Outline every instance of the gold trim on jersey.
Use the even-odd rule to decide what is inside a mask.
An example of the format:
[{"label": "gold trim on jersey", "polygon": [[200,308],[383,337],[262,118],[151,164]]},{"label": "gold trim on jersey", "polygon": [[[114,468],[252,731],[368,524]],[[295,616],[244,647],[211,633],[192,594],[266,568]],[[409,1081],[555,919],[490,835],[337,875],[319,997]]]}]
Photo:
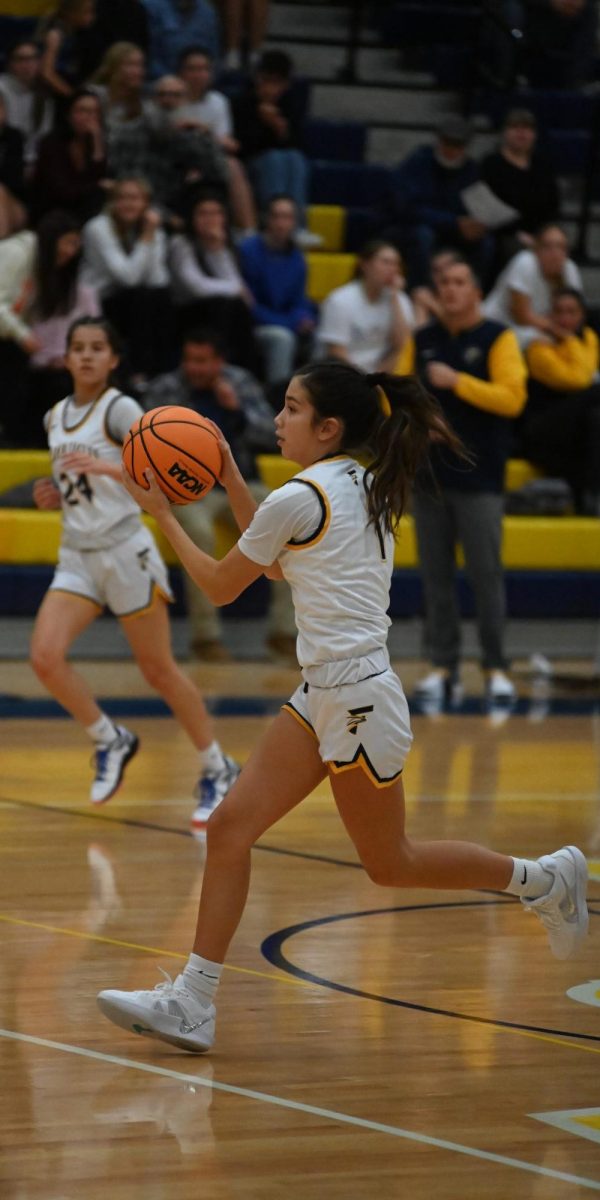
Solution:
[{"label": "gold trim on jersey", "polygon": [[314,534],[302,541],[289,541],[285,543],[285,550],[297,551],[309,548],[317,544],[325,535],[329,527],[331,519],[331,509],[328,497],[321,486],[312,480],[302,479],[295,477],[291,482],[301,483],[313,489],[317,494],[322,506],[322,517]]},{"label": "gold trim on jersey", "polygon": [[326,765],[332,774],[340,774],[356,768],[360,769],[366,774],[370,781],[376,788],[381,789],[391,786],[402,774],[402,769],[397,772],[391,777],[383,779],[378,775],[370,761],[362,745],[359,746],[355,755],[351,761],[344,763],[331,760],[327,760]]},{"label": "gold trim on jersey", "polygon": [[96,407],[111,389],[113,385],[109,385],[92,403],[86,414],[82,417],[78,423],[68,428],[65,422],[65,414],[67,410],[68,402],[74,397],[71,395],[65,398],[63,402],[63,406],[61,414],[61,422],[63,433],[72,434],[82,427],[95,411]]},{"label": "gold trim on jersey", "polygon": [[124,442],[123,441],[119,441],[112,436],[108,427],[108,422],[112,408],[116,401],[123,397],[123,392],[117,391],[108,404],[103,417],[103,432],[106,439],[113,445],[121,450],[122,450]]},{"label": "gold trim on jersey", "polygon": [[298,711],[289,701],[280,706],[282,711],[286,711],[297,720],[301,727],[305,729],[317,740],[317,734],[312,726]]},{"label": "gold trim on jersey", "polygon": [[112,613],[118,620],[135,619],[144,615],[151,611],[155,605],[157,599],[160,598],[168,604],[173,602],[173,598],[161,588],[159,584],[153,582],[151,585],[151,591],[148,603],[138,609],[125,613]]}]

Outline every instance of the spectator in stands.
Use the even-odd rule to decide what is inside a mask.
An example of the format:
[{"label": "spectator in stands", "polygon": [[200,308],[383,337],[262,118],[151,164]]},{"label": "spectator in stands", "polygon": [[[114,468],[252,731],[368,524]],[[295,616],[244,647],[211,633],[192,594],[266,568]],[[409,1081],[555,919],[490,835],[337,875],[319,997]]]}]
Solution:
[{"label": "spectator in stands", "polygon": [[225,46],[224,67],[228,70],[238,70],[242,67],[244,32],[244,17],[246,17],[248,60],[248,65],[252,71],[260,57],[261,46],[264,40],[268,20],[269,0],[224,0]]},{"label": "spectator in stands", "polygon": [[448,693],[456,699],[459,686],[460,628],[456,591],[455,545],[460,542],[474,593],[483,668],[487,675],[487,695],[492,702],[511,702],[515,691],[507,674],[503,638],[505,602],[501,554],[504,472],[509,452],[512,421],[521,412],[526,400],[526,369],[513,332],[484,317],[480,308],[481,290],[470,266],[463,262],[448,266],[438,286],[441,317],[416,332],[398,361],[398,373],[415,372],[439,403],[472,459],[466,463],[445,451],[432,454],[435,486],[428,477],[421,480],[414,494],[414,513],[425,600],[427,645],[433,670],[418,684],[416,695],[425,704],[440,704]]},{"label": "spectator in stands", "polygon": [[7,124],[20,131],[24,140],[24,160],[26,172],[29,176],[37,157],[39,140],[52,128],[54,113],[53,102],[45,94],[40,76],[40,56],[38,47],[31,41],[22,40],[13,44],[7,56],[6,69],[0,76],[0,93],[4,100]]},{"label": "spectator in stands", "polygon": [[[223,345],[217,335],[207,330],[196,330],[186,335],[179,369],[170,374],[161,376],[150,385],[144,398],[146,409],[166,404],[188,406],[217,424],[231,445],[236,461],[256,500],[260,503],[269,491],[258,479],[254,459],[255,452],[276,452],[273,414],[257,382],[249,372],[228,364]],[[208,553],[215,554],[215,520],[226,521],[231,527],[232,537],[237,530],[226,493],[217,485],[204,499],[175,509],[178,519],[195,544]],[[186,576],[186,595],[191,624],[192,650],[196,657],[208,661],[224,661],[230,657],[222,642],[218,613],[205,596]],[[284,581],[271,584],[268,646],[276,655],[295,660],[295,626],[289,586]]]},{"label": "spectator in stands", "polygon": [[306,294],[306,264],[302,253],[295,243],[296,211],[292,197],[280,196],[271,199],[265,214],[264,232],[243,240],[239,248],[241,270],[253,300],[252,313],[256,327],[255,332],[264,357],[264,377],[268,384],[290,379],[299,353],[303,349],[305,358],[310,357],[317,310]]},{"label": "spectator in stands", "polygon": [[116,178],[135,175],[149,177],[149,162],[151,155],[151,137],[149,119],[149,102],[145,97],[145,57],[143,51],[132,42],[115,42],[106,52],[89,86],[99,98],[107,131],[108,155],[111,172]]},{"label": "spectator in stands", "polygon": [[108,169],[105,144],[98,98],[90,91],[83,90],[73,94],[66,103],[64,121],[59,128],[48,134],[41,140],[31,194],[31,209],[37,218],[56,207],[72,212],[83,222],[96,215],[104,203],[108,186]]},{"label": "spectator in stands", "polygon": [[3,95],[0,91],[0,240],[17,232],[24,227],[27,221],[27,213],[23,202],[25,186],[24,176],[23,139],[21,132],[7,124],[6,115],[6,107]]},{"label": "spectator in stands", "polygon": [[70,214],[56,210],[43,217],[37,229],[37,247],[32,296],[27,309],[27,315],[37,347],[30,357],[28,416],[29,443],[45,448],[46,440],[42,419],[45,412],[69,392],[72,380],[64,362],[68,330],[73,321],[83,316],[99,316],[100,304],[95,290],[80,280],[81,236],[79,221]]},{"label": "spectator in stands", "polygon": [[553,337],[539,336],[529,344],[526,356],[530,374],[529,399],[522,418],[521,429],[524,455],[547,474],[565,479],[570,485],[578,512],[600,517],[600,419],[599,342],[597,334],[588,324],[585,303],[579,291],[568,288],[555,292],[552,303]]},{"label": "spectator in stands", "polygon": [[404,291],[405,282],[402,270],[402,261],[395,247],[383,241],[375,240],[366,244],[360,255],[355,280],[331,292],[323,303],[317,335],[320,356],[340,359],[369,372],[393,370],[399,354],[408,337],[414,321],[412,306]]},{"label": "spectator in stands", "polygon": [[402,249],[406,257],[410,288],[429,284],[429,262],[435,250],[441,246],[454,246],[469,260],[483,277],[488,271],[494,251],[494,241],[484,225],[468,213],[461,193],[479,179],[479,166],[466,152],[472,133],[467,122],[457,115],[448,115],[439,122],[435,145],[418,146],[401,164],[395,173],[390,202],[393,225],[383,234]]},{"label": "spectator in stands", "polygon": [[582,290],[581,276],[576,265],[568,256],[568,242],[565,232],[557,224],[548,224],[536,232],[532,250],[522,250],[511,259],[499,277],[482,307],[488,318],[512,325],[522,348],[541,333],[553,333],[554,327],[551,315],[552,299],[555,292],[565,287]]},{"label": "spectator in stands", "polygon": [[173,320],[168,288],[167,247],[159,213],[152,207],[150,188],[143,179],[125,178],[117,182],[107,210],[86,224],[83,230],[83,282],[93,287],[101,298],[104,312],[125,341],[133,386],[140,388],[152,377],[172,365]]},{"label": "spectator in stands", "polygon": [[219,34],[217,18],[213,6],[206,0],[144,0],[147,11],[150,35],[149,60],[149,74],[152,79],[176,72],[181,52],[189,46],[203,45],[215,61],[219,56]]},{"label": "spectator in stands", "polygon": [[431,256],[429,271],[432,286],[424,286],[413,289],[411,296],[414,313],[414,327],[418,328],[426,324],[432,319],[439,319],[442,311],[438,291],[438,287],[447,267],[457,262],[464,261],[459,251],[449,248],[442,247]]},{"label": "spectator in stands", "polygon": [[217,196],[208,194],[201,197],[193,207],[184,233],[173,237],[170,250],[170,266],[174,301],[179,313],[179,327],[182,332],[197,324],[208,323],[218,330],[225,346],[227,359],[253,370],[257,362],[257,351],[250,308],[252,299],[242,277],[231,243],[225,206]]},{"label": "spectator in stands", "polygon": [[297,98],[292,88],[292,61],[284,51],[273,50],[263,53],[257,65],[253,79],[248,88],[234,103],[234,125],[243,160],[247,165],[260,210],[265,210],[272,196],[285,194],[291,196],[295,202],[300,226],[297,236],[299,244],[307,246],[320,244],[321,240],[305,229],[308,192],[309,165],[302,148],[302,115]]},{"label": "spectator in stands", "polygon": [[60,99],[71,96],[87,77],[89,62],[86,52],[86,34],[95,22],[95,0],[61,0],[52,14],[42,21],[38,36],[42,47],[40,73],[51,94]]},{"label": "spectator in stands", "polygon": [[144,52],[148,50],[149,35],[147,10],[142,0],[96,0],[96,24],[95,31],[100,53],[104,54],[112,43],[124,41],[135,44]]},{"label": "spectator in stands", "polygon": [[36,246],[35,234],[30,230],[22,231],[0,242],[0,376],[2,383],[0,390],[0,429],[4,440],[13,445],[23,445],[27,439],[27,377],[28,359],[39,346],[24,315],[32,291]]},{"label": "spectator in stands", "polygon": [[533,113],[525,109],[512,109],[505,118],[499,149],[484,159],[481,168],[481,178],[498,198],[515,210],[518,214],[512,223],[503,226],[497,235],[503,265],[507,258],[519,248],[518,241],[523,241],[522,234],[531,235],[544,224],[556,219],[559,208],[559,198],[556,178],[548,162],[536,152],[537,124]]},{"label": "spectator in stands", "polygon": [[155,195],[160,203],[167,203],[171,197],[178,194],[176,183],[180,189],[182,179],[184,186],[197,188],[198,184],[225,192],[228,184],[228,172],[227,161],[218,144],[209,131],[194,122],[190,123],[183,113],[186,94],[185,84],[178,75],[167,75],[156,81],[148,117],[151,133],[150,177]]},{"label": "spectator in stands", "polygon": [[[518,7],[524,11],[520,23],[525,32],[527,51],[524,67],[533,86],[579,88],[591,78],[596,50],[598,11],[596,0],[520,0]],[[510,0],[514,9],[516,0]]]},{"label": "spectator in stands", "polygon": [[241,233],[254,232],[256,225],[256,213],[253,196],[246,173],[238,156],[240,148],[238,141],[233,137],[233,119],[228,97],[212,89],[213,73],[212,59],[203,47],[191,47],[182,53],[179,65],[179,74],[187,89],[187,99],[179,116],[187,128],[197,128],[210,133],[227,157],[228,171],[228,198],[234,224]]}]

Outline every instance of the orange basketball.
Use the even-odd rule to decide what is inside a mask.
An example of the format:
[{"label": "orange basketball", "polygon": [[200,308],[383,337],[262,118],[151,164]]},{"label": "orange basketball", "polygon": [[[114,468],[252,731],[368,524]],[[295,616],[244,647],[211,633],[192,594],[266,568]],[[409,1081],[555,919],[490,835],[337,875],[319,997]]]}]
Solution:
[{"label": "orange basketball", "polygon": [[122,455],[125,468],[137,484],[147,488],[144,472],[148,467],[152,470],[161,489],[172,503],[183,505],[201,498],[207,494],[218,480],[222,466],[222,458],[215,432],[210,423],[192,410],[184,407],[166,405],[144,414],[131,428],[124,443]]}]

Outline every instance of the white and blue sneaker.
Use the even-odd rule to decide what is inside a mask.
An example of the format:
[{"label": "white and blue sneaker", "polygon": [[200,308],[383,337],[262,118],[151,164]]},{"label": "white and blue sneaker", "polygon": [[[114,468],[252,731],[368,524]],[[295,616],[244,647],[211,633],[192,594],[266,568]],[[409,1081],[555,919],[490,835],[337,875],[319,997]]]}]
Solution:
[{"label": "white and blue sneaker", "polygon": [[91,802],[95,804],[103,803],[112,797],[118,788],[122,780],[126,765],[136,753],[139,747],[139,740],[137,736],[122,726],[116,725],[117,736],[111,743],[97,746],[94,754],[95,776],[91,789],[90,798]]},{"label": "white and blue sneaker", "polygon": [[183,973],[174,980],[161,969],[166,980],[151,990],[126,991],[114,990],[104,990],[97,996],[97,1003],[103,1015],[120,1027],[143,1036],[164,1041],[191,1052],[202,1053],[210,1049],[214,1043],[216,1011],[214,1005],[206,1007],[187,989]]},{"label": "white and blue sneaker", "polygon": [[203,771],[194,790],[194,796],[198,802],[191,819],[192,832],[203,835],[212,812],[216,809],[239,776],[241,768],[230,756],[223,755],[225,766],[217,771],[207,770]]},{"label": "white and blue sneaker", "polygon": [[553,877],[553,883],[548,894],[536,899],[521,897],[521,903],[538,917],[546,929],[551,950],[556,958],[564,960],[574,955],[582,946],[588,931],[589,919],[586,898],[588,875],[587,861],[581,851],[576,846],[567,846],[551,854],[543,856],[538,860],[543,869]]}]

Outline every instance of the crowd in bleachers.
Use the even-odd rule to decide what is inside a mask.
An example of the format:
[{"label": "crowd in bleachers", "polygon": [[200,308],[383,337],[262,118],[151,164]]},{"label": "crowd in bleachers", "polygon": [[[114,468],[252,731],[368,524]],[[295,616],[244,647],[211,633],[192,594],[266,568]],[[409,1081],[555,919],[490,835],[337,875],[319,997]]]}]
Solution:
[{"label": "crowd in bleachers", "polygon": [[[241,71],[241,4],[214,6],[206,0],[63,0],[27,34],[5,46],[0,86],[0,434],[4,445],[44,445],[43,414],[70,386],[63,359],[66,330],[75,316],[104,312],[125,343],[122,385],[146,403],[158,403],[156,380],[179,370],[185,340],[199,328],[216,338],[224,361],[253,375],[275,406],[294,365],[318,355],[345,359],[369,370],[396,369],[409,342],[428,323],[443,327],[447,313],[439,285],[449,264],[467,262],[485,294],[480,316],[514,329],[529,371],[528,402],[520,417],[510,421],[511,450],[570,483],[575,510],[600,516],[600,399],[598,339],[588,320],[581,277],[562,229],[555,166],[537,145],[548,141],[532,106],[504,107],[497,149],[480,161],[470,153],[471,126],[460,114],[447,114],[434,135],[393,169],[322,158],[328,124],[307,119],[307,81],[295,78],[289,55],[277,50],[260,51],[268,6],[263,0],[250,6],[247,71]],[[309,293],[305,252],[321,240],[307,228],[309,203],[329,199],[348,208],[348,249],[358,250],[355,278],[330,291],[319,309]],[[579,4],[581,22],[593,5]]]}]

